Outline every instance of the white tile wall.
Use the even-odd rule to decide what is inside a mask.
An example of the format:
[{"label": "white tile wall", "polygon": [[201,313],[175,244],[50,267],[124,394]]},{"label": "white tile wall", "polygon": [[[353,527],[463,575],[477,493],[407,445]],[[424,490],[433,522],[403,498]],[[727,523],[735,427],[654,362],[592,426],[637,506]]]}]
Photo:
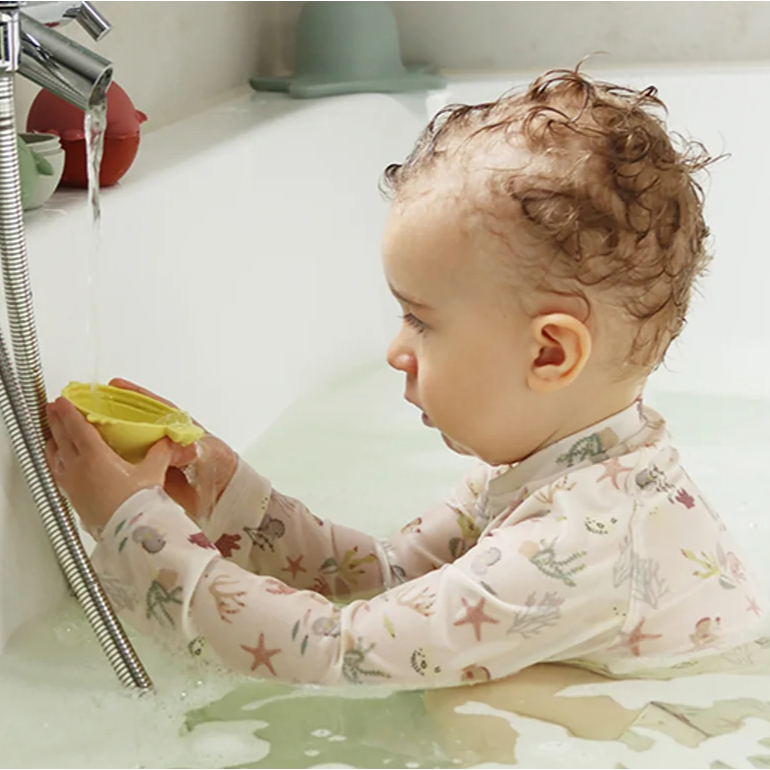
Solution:
[{"label": "white tile wall", "polygon": [[[427,61],[450,71],[497,71],[572,66],[588,53],[607,51],[611,56],[602,58],[602,67],[657,62],[704,62],[770,59],[770,2],[409,2],[392,2],[399,26],[405,61]],[[281,2],[281,26],[286,36],[287,61],[291,63],[293,44],[292,26],[304,2]]]},{"label": "white tile wall", "polygon": [[[500,71],[573,65],[586,54],[606,50],[611,57],[601,57],[602,67],[642,62],[705,62],[770,59],[770,2],[408,2],[392,2],[400,31],[403,55],[406,61],[429,61],[448,71]],[[113,31],[100,43],[95,45],[77,25],[66,27],[66,33],[114,61],[115,78],[150,119],[145,130],[155,129],[229,97],[235,91],[246,90],[248,78],[256,73],[285,74],[293,65],[294,27],[304,2],[195,2],[96,0],[97,7],[113,23]],[[18,123],[23,127],[29,105],[39,89],[20,78],[17,87]]]}]

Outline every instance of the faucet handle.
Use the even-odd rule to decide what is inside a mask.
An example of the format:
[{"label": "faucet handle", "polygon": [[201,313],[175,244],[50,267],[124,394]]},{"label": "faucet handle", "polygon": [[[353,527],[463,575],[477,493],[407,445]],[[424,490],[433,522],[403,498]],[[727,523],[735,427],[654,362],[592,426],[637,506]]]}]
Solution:
[{"label": "faucet handle", "polygon": [[96,9],[90,2],[81,2],[73,5],[65,14],[66,17],[73,19],[78,22],[83,29],[89,34],[94,41],[100,41],[111,29],[111,25]]}]

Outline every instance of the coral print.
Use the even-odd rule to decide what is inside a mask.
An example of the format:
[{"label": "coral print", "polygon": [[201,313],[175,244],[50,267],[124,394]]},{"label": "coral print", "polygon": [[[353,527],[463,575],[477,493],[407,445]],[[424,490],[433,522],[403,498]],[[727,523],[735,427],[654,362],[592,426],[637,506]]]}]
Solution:
[{"label": "coral print", "polygon": [[556,494],[559,492],[570,492],[575,486],[575,482],[571,482],[567,476],[551,484],[545,489],[540,491],[534,496],[537,501],[549,506],[554,504]]},{"label": "coral print", "polygon": [[724,551],[721,544],[717,543],[713,551],[709,552],[703,551],[697,554],[687,549],[682,549],[682,555],[700,568],[693,571],[693,575],[704,580],[716,578],[723,589],[734,589],[746,580],[745,570],[742,563],[733,551]]},{"label": "coral print", "polygon": [[586,569],[586,564],[582,561],[586,555],[586,551],[576,551],[563,558],[558,557],[556,551],[556,538],[549,543],[542,539],[539,544],[528,541],[524,542],[518,551],[524,556],[545,575],[558,580],[571,587],[576,587],[574,576]]},{"label": "coral print", "polygon": [[367,656],[376,646],[374,642],[367,646],[362,639],[353,639],[350,634],[346,634],[343,642],[344,648],[342,674],[347,681],[358,684],[362,683],[364,679],[389,679],[390,675],[386,672],[376,668],[369,668],[366,661]]},{"label": "coral print", "polygon": [[462,511],[457,511],[456,518],[456,522],[461,532],[460,536],[454,536],[449,541],[449,551],[455,559],[467,552],[469,548],[473,546],[480,535],[480,531],[474,520]]},{"label": "coral print", "polygon": [[408,584],[403,588],[395,593],[396,603],[400,606],[408,608],[421,615],[428,617],[434,614],[434,605],[436,598],[436,592],[427,587],[424,587],[418,590]]},{"label": "coral print", "polygon": [[587,460],[594,461],[606,459],[607,450],[618,444],[618,437],[611,428],[607,428],[602,431],[585,436],[577,441],[565,452],[556,458],[556,463],[564,465],[570,468]]},{"label": "coral print", "polygon": [[538,601],[537,593],[533,592],[527,598],[523,608],[514,612],[514,621],[506,633],[511,634],[518,634],[525,639],[529,638],[540,633],[544,630],[555,625],[561,619],[561,607],[565,600],[554,592],[545,593]]},{"label": "coral print", "polygon": [[628,581],[630,583],[631,597],[653,608],[657,609],[662,598],[669,594],[670,588],[662,574],[661,565],[657,560],[651,557],[643,558],[634,552],[630,536],[625,536],[620,544],[620,555],[613,567],[613,583],[615,587],[621,586]]},{"label": "coral print", "polygon": [[230,558],[236,550],[240,550],[240,546],[241,534],[222,534],[216,541],[214,544],[215,546],[225,558]]},{"label": "coral print", "polygon": [[356,587],[361,576],[365,575],[366,571],[361,567],[378,562],[375,554],[369,553],[362,557],[358,555],[358,546],[347,550],[339,562],[332,556],[324,561],[319,569],[322,574],[334,576],[337,595],[348,595],[351,589]]},{"label": "coral print", "polygon": [[188,539],[190,543],[192,543],[204,549],[217,550],[215,545],[202,533],[195,533],[190,535]]},{"label": "coral print", "polygon": [[136,608],[137,602],[137,597],[134,591],[131,587],[127,586],[117,577],[108,573],[103,573],[100,577],[100,581],[110,601],[117,611],[125,610],[132,611]]},{"label": "coral print", "polygon": [[209,584],[208,590],[215,602],[217,610],[221,620],[228,623],[232,622],[231,616],[237,614],[246,605],[242,598],[246,596],[246,591],[239,590],[240,586],[237,580],[225,575],[220,575]]}]

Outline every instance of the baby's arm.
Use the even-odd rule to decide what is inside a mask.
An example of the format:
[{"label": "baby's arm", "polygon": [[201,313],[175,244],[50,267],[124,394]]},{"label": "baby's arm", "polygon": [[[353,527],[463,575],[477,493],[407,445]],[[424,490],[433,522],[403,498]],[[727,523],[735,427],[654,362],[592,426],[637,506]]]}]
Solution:
[{"label": "baby's arm", "polygon": [[485,484],[487,469],[482,465],[454,490],[447,501],[440,503],[385,543],[357,530],[322,520],[309,511],[304,504],[273,489],[270,483],[241,460],[235,474],[209,519],[197,523],[225,557],[249,571],[278,578],[295,588],[314,590],[326,596],[343,597],[371,594],[429,571],[456,558],[474,544],[478,534],[473,518],[473,507]]},{"label": "baby's arm", "polygon": [[[341,608],[316,592],[294,590],[276,578],[252,574],[224,559],[177,505],[158,488],[137,493],[119,509],[106,528],[93,558],[111,596],[142,630],[198,651],[206,644],[229,667],[259,676],[306,683],[388,683],[404,687],[437,687],[506,676],[536,662],[564,659],[612,644],[622,621],[608,609],[624,591],[613,588],[611,576],[617,545],[596,537],[590,564],[585,563],[587,533],[581,519],[549,512],[493,531],[467,553],[433,571],[367,601],[359,600]],[[548,550],[555,550],[559,570],[546,560]],[[157,535],[144,539],[141,533]]]}]

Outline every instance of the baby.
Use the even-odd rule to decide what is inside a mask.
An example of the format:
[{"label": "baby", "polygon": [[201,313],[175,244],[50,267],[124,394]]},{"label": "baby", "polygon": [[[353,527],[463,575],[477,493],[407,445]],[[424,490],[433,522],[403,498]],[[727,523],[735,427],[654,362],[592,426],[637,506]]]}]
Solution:
[{"label": "baby", "polygon": [[[547,73],[522,92],[488,104],[448,107],[428,125],[405,163],[388,167],[384,178],[394,197],[384,238],[384,272],[403,313],[403,324],[388,352],[388,363],[405,376],[405,396],[453,450],[478,457],[479,466],[440,503],[385,542],[314,516],[302,503],[275,490],[220,440],[207,434],[197,455],[163,440],[135,467],[117,456],[69,402],[59,398],[48,410],[53,437],[46,451],[54,476],[98,542],[93,558],[111,600],[136,627],[245,672],[295,683],[381,683],[423,689],[502,679],[536,663],[561,662],[614,676],[670,675],[756,639],[768,605],[728,530],[681,466],[661,417],[641,403],[645,382],[683,326],[694,283],[708,264],[702,193],[693,176],[711,161],[699,144],[676,149],[658,113],[663,107],[653,88],[638,91],[590,81],[577,70]],[[111,384],[142,390],[121,379]]]}]

